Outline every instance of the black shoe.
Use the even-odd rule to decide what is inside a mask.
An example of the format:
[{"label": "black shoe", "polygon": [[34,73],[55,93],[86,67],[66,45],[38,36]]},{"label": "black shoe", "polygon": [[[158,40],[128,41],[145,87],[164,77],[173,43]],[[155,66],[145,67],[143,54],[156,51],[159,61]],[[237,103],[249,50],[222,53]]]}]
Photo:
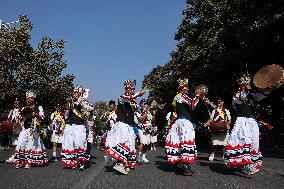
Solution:
[{"label": "black shoe", "polygon": [[193,172],[189,163],[179,163],[178,162],[177,167],[183,171],[184,172],[188,174],[186,175],[191,175],[195,172]]},{"label": "black shoe", "polygon": [[77,168],[79,171],[83,171],[85,168],[84,164],[79,164],[77,167]]}]

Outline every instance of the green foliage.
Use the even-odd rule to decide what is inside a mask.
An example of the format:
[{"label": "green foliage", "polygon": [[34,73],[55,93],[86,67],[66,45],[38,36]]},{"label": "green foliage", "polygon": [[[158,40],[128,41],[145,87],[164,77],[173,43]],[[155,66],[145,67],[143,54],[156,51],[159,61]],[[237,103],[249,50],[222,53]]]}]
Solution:
[{"label": "green foliage", "polygon": [[32,24],[26,16],[20,16],[19,21],[19,26],[6,30],[0,30],[0,94],[1,98],[0,111],[0,115],[2,118],[6,117],[9,109],[11,109],[15,97],[19,97],[23,101],[25,98],[25,92],[28,90],[32,90],[38,95],[36,100],[38,104],[42,105],[46,112],[51,113],[57,103],[64,105],[63,104],[67,96],[71,93],[73,86],[73,82],[74,76],[69,74],[65,75],[62,75],[62,71],[66,68],[67,63],[64,59],[64,40],[54,41],[48,37],[44,37],[36,49],[31,46],[29,40],[31,39],[30,32],[32,28]]},{"label": "green foliage", "polygon": [[189,78],[192,93],[196,86],[202,83],[206,84],[209,89],[208,97],[212,99],[218,95],[224,96],[226,101],[230,103],[232,95],[235,91],[236,87],[236,76],[242,72],[248,72],[252,75],[262,67],[268,64],[282,64],[284,59],[284,45],[283,41],[284,35],[284,2],[275,0],[266,0],[262,1],[254,0],[250,1],[244,0],[186,0],[187,6],[183,13],[184,17],[175,35],[175,39],[178,41],[177,48],[171,55],[171,59],[163,66],[158,66],[145,76],[144,82],[150,89],[150,96],[162,104],[167,103],[166,109],[168,110],[175,94],[176,94],[177,84],[176,80],[181,77],[185,77]]},{"label": "green foliage", "polygon": [[95,102],[94,107],[95,105],[96,117],[95,124],[97,129],[99,130],[103,129],[107,129],[107,127],[106,123],[101,120],[100,119],[100,118],[104,113],[108,111],[108,105],[106,101],[100,101],[102,100]]}]

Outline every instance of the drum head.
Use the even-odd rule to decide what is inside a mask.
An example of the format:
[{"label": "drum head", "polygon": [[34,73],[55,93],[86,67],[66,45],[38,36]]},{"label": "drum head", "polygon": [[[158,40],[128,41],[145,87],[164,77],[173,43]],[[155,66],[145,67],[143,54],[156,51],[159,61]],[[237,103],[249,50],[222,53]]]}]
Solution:
[{"label": "drum head", "polygon": [[279,82],[283,82],[283,69],[281,66],[273,64],[274,65],[268,65],[262,68],[254,75],[253,79],[253,83],[256,87],[260,89],[264,89],[272,87],[276,85],[279,85]]}]

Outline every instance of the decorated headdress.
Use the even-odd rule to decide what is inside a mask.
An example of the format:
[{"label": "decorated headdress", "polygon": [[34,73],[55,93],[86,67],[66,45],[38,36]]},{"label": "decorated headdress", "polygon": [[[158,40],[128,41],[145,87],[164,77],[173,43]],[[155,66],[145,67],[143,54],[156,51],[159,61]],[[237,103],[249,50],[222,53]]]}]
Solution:
[{"label": "decorated headdress", "polygon": [[237,82],[239,85],[248,84],[251,82],[251,76],[248,74],[242,74],[237,80]]},{"label": "decorated headdress", "polygon": [[130,81],[132,80],[125,80],[124,83],[124,89],[126,90],[130,88],[130,89],[135,90],[136,82],[136,80]]},{"label": "decorated headdress", "polygon": [[184,78],[185,79],[182,79],[181,78],[177,80],[179,84],[178,90],[179,89],[180,90],[186,86],[188,86],[188,79]]},{"label": "decorated headdress", "polygon": [[81,94],[84,90],[85,89],[81,86],[77,85],[74,89],[73,91],[76,92],[80,92]]},{"label": "decorated headdress", "polygon": [[27,91],[26,94],[26,99],[32,98],[32,99],[36,98],[36,94],[32,91]]}]

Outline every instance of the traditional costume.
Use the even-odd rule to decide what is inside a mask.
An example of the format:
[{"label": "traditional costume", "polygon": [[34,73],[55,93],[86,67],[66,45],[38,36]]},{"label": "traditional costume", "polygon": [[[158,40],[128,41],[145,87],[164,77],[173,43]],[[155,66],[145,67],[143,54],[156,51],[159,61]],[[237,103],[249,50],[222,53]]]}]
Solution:
[{"label": "traditional costume", "polygon": [[42,106],[37,106],[34,101],[35,95],[33,92],[30,91],[26,93],[26,97],[28,102],[28,106],[23,108],[22,112],[23,122],[24,129],[20,132],[17,144],[15,151],[14,163],[16,168],[19,168],[23,166],[28,169],[33,165],[38,166],[44,166],[48,164],[45,147],[42,141],[41,137],[45,134],[42,122],[44,118],[44,114]]},{"label": "traditional costume", "polygon": [[193,99],[189,98],[186,94],[188,91],[188,79],[179,79],[179,92],[174,99],[173,104],[176,108],[177,119],[172,126],[166,138],[165,147],[168,160],[169,163],[177,165],[181,169],[186,172],[193,173],[191,169],[189,164],[196,161],[197,154],[195,142],[195,132],[194,127],[190,120],[190,113],[196,106],[199,100],[199,95],[197,94]]},{"label": "traditional costume", "polygon": [[[11,143],[13,146],[14,147],[17,145],[19,134],[24,128],[23,129],[23,124],[21,124],[21,119],[22,121],[21,115],[22,109],[20,103],[20,102],[16,97],[14,104],[14,109],[13,109],[9,112],[8,119],[9,120],[12,122],[13,122],[13,127],[20,127],[16,129],[18,130],[16,131],[15,132],[13,128],[13,134],[10,134],[9,137],[11,139]],[[5,161],[8,163],[13,163],[14,159],[14,153],[10,158]]]},{"label": "traditional costume", "polygon": [[[116,108],[114,107],[113,110],[109,110],[103,114],[100,118],[101,120],[107,124],[107,130],[110,130],[112,128],[116,121],[117,117],[116,112]],[[115,101],[111,100],[110,102],[109,100],[109,107],[113,105],[114,106],[115,106]]]},{"label": "traditional costume", "polygon": [[135,114],[135,121],[138,126],[139,130],[138,129],[139,142],[140,140],[139,151],[137,157],[137,162],[140,163],[149,163],[149,161],[146,157],[147,145],[150,145],[151,141],[151,137],[150,135],[152,131],[152,119],[153,117],[149,110],[149,109],[148,105],[144,104],[146,103],[146,99],[142,99],[139,104],[140,104],[140,111],[136,111]]},{"label": "traditional costume", "polygon": [[63,167],[70,168],[76,168],[79,170],[84,170],[85,164],[89,163],[90,156],[87,152],[87,133],[85,124],[86,120],[86,111],[85,113],[86,108],[84,100],[82,99],[83,89],[82,87],[75,87],[73,96],[72,100],[69,104],[69,108],[66,112],[66,125],[64,131],[62,143],[62,153],[61,151],[62,160],[61,160]]},{"label": "traditional costume", "polygon": [[231,121],[230,111],[229,110],[224,108],[222,103],[224,103],[223,99],[219,98],[218,97],[217,104],[218,102],[218,107],[211,112],[210,119],[208,123],[209,124],[218,123],[216,122],[221,122],[227,125],[227,130],[223,132],[213,133],[211,135],[211,153],[209,157],[209,161],[213,161],[215,156],[215,146],[226,146],[229,134],[229,125]]},{"label": "traditional costume", "polygon": [[237,111],[237,118],[233,128],[228,139],[228,142],[225,148],[224,158],[226,166],[231,167],[241,167],[245,173],[249,174],[253,174],[259,171],[259,169],[262,165],[262,156],[259,150],[259,127],[255,119],[254,112],[254,107],[253,102],[262,100],[266,96],[261,93],[254,93],[250,92],[248,87],[251,80],[249,75],[244,75],[238,80],[238,84],[241,86],[241,90],[234,95],[232,102]]},{"label": "traditional costume", "polygon": [[109,100],[109,110],[106,112],[100,117],[101,121],[105,122],[107,126],[107,128],[105,132],[103,131],[102,135],[101,136],[101,141],[100,146],[101,150],[105,150],[105,145],[107,134],[107,130],[108,131],[112,128],[116,121],[117,117],[116,112],[116,108],[115,101],[111,100],[110,102]]},{"label": "traditional costume", "polygon": [[53,144],[53,152],[52,161],[57,161],[56,151],[57,145],[62,143],[63,134],[65,125],[65,119],[64,112],[61,111],[59,105],[56,106],[56,111],[52,113],[50,118],[51,120],[51,128],[52,132],[51,141]]},{"label": "traditional costume", "polygon": [[127,80],[124,82],[125,94],[120,97],[116,112],[117,117],[116,122],[111,129],[107,134],[106,143],[106,149],[105,153],[109,156],[117,160],[117,164],[113,168],[118,171],[124,174],[128,174],[129,168],[133,168],[136,164],[136,158],[135,141],[136,135],[135,135],[133,127],[135,123],[134,120],[134,112],[133,105],[135,105],[134,100],[143,95],[145,91],[143,90],[135,94],[134,94],[136,82],[135,80],[133,81]]}]

